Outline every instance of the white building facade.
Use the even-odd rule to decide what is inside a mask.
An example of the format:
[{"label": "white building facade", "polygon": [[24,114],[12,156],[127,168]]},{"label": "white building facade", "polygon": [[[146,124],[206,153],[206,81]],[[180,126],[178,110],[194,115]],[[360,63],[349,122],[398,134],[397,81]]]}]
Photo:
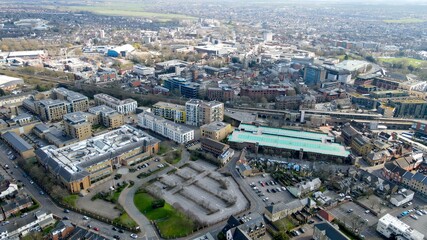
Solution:
[{"label": "white building facade", "polygon": [[116,98],[106,94],[98,94],[94,95],[94,98],[96,105],[106,105],[114,109],[118,112],[125,115],[132,113],[135,113],[138,106],[136,101],[132,99],[130,99],[120,100]]},{"label": "white building facade", "polygon": [[159,134],[180,144],[181,144],[194,140],[194,130],[188,128],[184,126],[181,126],[171,121],[167,120],[148,112],[138,114],[138,126],[143,127],[141,128],[149,129]]},{"label": "white building facade", "polygon": [[387,238],[390,238],[394,236],[398,239],[415,240],[422,240],[424,239],[424,235],[418,231],[412,228],[408,225],[395,217],[389,214],[385,214],[381,219],[379,219],[377,226],[377,231]]}]

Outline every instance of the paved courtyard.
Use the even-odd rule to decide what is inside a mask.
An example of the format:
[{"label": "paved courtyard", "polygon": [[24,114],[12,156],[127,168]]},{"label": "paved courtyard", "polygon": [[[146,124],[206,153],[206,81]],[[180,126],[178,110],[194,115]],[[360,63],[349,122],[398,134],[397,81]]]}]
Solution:
[{"label": "paved courtyard", "polygon": [[198,162],[191,162],[187,165],[160,177],[158,181],[147,187],[148,192],[163,198],[168,202],[176,207],[181,208],[199,221],[208,224],[212,224],[227,219],[230,215],[238,213],[244,210],[249,206],[248,202],[239,189],[236,183],[232,178],[226,177],[215,171],[216,167],[212,165]]}]

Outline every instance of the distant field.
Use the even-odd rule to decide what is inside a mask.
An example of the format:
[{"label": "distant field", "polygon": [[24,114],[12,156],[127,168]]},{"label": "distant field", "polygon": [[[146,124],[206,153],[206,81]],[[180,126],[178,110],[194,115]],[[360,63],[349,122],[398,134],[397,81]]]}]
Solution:
[{"label": "distant field", "polygon": [[403,24],[418,23],[422,23],[427,21],[427,20],[423,19],[411,18],[404,18],[400,19],[396,19],[384,20],[384,22],[389,23]]},{"label": "distant field", "polygon": [[157,13],[144,11],[144,4],[128,3],[124,3],[110,2],[102,5],[91,5],[93,6],[85,5],[79,5],[67,7],[63,7],[63,10],[80,11],[87,11],[91,12],[95,14],[113,16],[136,17],[148,18],[166,22],[167,21],[176,20],[191,19],[195,19],[194,17],[178,14]]},{"label": "distant field", "polygon": [[393,64],[402,63],[409,66],[410,65],[414,67],[427,67],[427,62],[426,60],[422,60],[410,58],[379,58],[379,60],[380,62]]}]

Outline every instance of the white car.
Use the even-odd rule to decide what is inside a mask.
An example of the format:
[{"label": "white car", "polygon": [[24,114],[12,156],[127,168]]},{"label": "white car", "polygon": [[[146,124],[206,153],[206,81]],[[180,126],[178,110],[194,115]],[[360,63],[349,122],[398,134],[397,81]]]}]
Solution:
[{"label": "white car", "polygon": [[83,216],[84,221],[85,220],[89,220],[89,217],[85,216]]},{"label": "white car", "polygon": [[131,238],[135,239],[139,238],[137,237],[139,236],[133,233],[130,235]]}]

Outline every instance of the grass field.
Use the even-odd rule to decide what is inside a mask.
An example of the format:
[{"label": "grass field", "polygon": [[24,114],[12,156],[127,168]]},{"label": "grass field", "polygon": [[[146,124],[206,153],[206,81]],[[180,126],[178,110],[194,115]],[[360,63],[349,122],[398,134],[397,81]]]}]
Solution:
[{"label": "grass field", "polygon": [[78,198],[78,195],[74,195],[76,194],[72,195],[69,195],[65,197],[64,197],[62,201],[67,204],[71,206],[76,207],[76,203]]},{"label": "grass field", "polygon": [[123,213],[121,216],[115,219],[114,218],[114,222],[125,226],[129,228],[133,228],[137,226],[137,223],[131,218],[130,217],[127,213]]},{"label": "grass field", "polygon": [[167,202],[164,207],[155,209],[152,208],[152,202],[156,199],[144,192],[139,192],[135,194],[134,201],[135,205],[141,213],[142,213],[150,220],[156,221],[156,224],[163,237],[167,238],[176,237],[182,237],[186,236],[192,232],[194,228],[194,224],[192,220],[180,213],[169,204]]},{"label": "grass field", "polygon": [[96,14],[103,15],[113,16],[136,17],[140,17],[153,19],[164,22],[175,20],[191,19],[195,19],[194,17],[178,14],[161,13],[149,12],[144,10],[144,4],[128,3],[107,2],[107,3],[100,5],[90,5],[92,6],[84,5],[80,5],[65,7],[64,10],[81,11],[88,11]]},{"label": "grass field", "polygon": [[396,19],[384,20],[384,22],[388,23],[401,24],[405,24],[418,23],[422,23],[427,21],[427,20],[423,19],[411,18],[402,18],[400,19]]},{"label": "grass field", "polygon": [[410,58],[379,58],[379,61],[383,63],[397,64],[400,63],[407,65],[411,65],[414,67],[427,67],[427,62],[426,60],[422,60]]}]

